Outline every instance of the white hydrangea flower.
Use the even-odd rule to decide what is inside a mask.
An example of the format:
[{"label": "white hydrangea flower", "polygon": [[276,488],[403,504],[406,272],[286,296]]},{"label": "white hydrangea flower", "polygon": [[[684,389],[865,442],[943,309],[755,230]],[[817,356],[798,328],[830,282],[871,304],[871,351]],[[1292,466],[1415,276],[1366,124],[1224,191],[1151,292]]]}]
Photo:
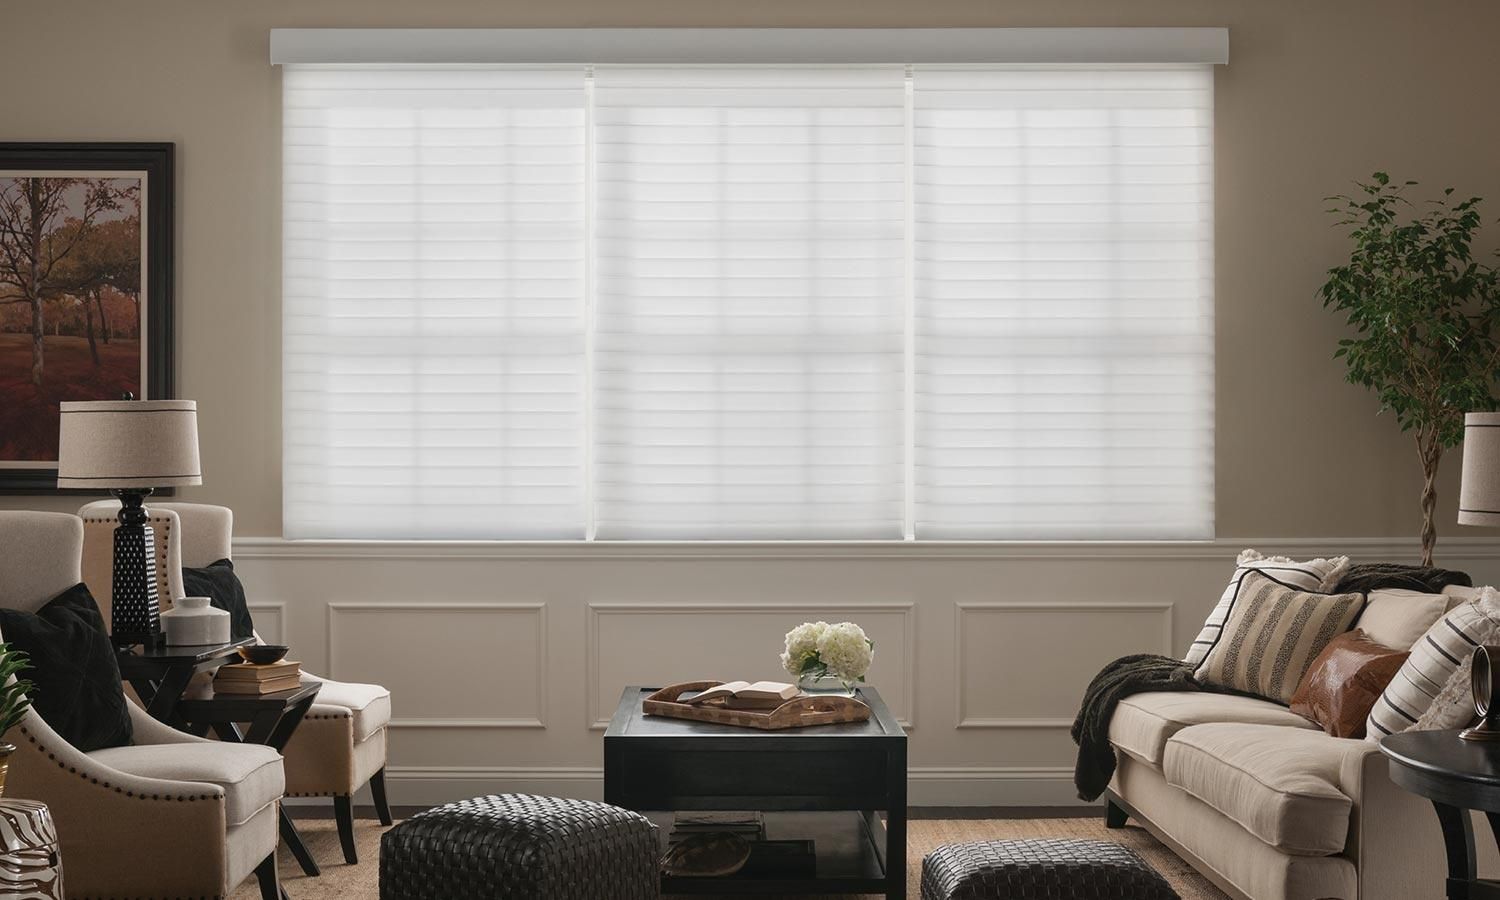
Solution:
[{"label": "white hydrangea flower", "polygon": [[820,660],[830,675],[849,682],[860,680],[867,673],[873,659],[873,647],[861,627],[851,622],[845,622],[827,627],[818,638],[816,650]]},{"label": "white hydrangea flower", "polygon": [[803,623],[785,634],[785,650],[781,656],[782,665],[790,675],[799,676],[807,659],[817,653],[819,639],[830,626],[825,621],[820,621],[813,623]]}]

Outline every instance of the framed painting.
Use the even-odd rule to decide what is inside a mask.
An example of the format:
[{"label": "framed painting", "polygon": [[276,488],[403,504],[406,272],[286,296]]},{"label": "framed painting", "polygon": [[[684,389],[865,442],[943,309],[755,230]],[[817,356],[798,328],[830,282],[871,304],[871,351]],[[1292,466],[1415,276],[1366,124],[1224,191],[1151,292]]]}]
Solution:
[{"label": "framed painting", "polygon": [[172,333],[174,144],[166,143],[0,143],[0,490],[9,493],[55,493],[60,401],[119,399],[127,393],[138,399],[172,399],[174,370]]}]

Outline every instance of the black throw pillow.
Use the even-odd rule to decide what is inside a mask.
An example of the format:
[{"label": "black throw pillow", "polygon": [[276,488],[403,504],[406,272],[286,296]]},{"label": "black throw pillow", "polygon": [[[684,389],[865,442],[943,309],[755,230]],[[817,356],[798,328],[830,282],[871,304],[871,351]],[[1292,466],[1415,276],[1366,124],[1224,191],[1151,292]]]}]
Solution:
[{"label": "black throw pillow", "polygon": [[253,637],[254,627],[243,586],[234,571],[232,560],[222,558],[206,567],[198,568],[183,567],[182,572],[186,596],[208,596],[212,606],[230,613],[231,639],[238,640]]},{"label": "black throw pillow", "polygon": [[100,610],[85,585],[80,582],[33,613],[0,608],[0,637],[13,648],[30,654],[30,666],[18,676],[34,682],[28,697],[39,716],[68,743],[84,752],[132,744],[133,729],[114,648],[104,626]]}]

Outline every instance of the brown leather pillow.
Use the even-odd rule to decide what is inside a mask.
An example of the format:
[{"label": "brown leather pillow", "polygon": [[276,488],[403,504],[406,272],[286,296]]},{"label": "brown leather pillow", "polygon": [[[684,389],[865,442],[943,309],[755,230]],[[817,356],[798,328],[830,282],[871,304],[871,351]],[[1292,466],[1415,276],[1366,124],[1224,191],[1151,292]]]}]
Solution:
[{"label": "brown leather pillow", "polygon": [[1326,733],[1335,737],[1360,738],[1365,736],[1366,722],[1371,709],[1408,657],[1409,653],[1391,648],[1370,639],[1358,628],[1334,638],[1315,659],[1299,684],[1290,704],[1291,710],[1322,725]]}]

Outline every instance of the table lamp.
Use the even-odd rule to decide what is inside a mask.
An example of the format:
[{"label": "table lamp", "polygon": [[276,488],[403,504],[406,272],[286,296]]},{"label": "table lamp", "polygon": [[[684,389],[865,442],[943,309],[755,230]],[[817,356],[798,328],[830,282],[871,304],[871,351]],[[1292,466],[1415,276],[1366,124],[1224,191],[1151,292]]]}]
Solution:
[{"label": "table lamp", "polygon": [[115,532],[111,608],[111,636],[118,647],[142,644],[155,647],[162,642],[154,534],[142,501],[157,488],[202,484],[197,436],[196,401],[176,400],[135,401],[128,398],[122,401],[61,402],[58,488],[107,490],[122,502]]},{"label": "table lamp", "polygon": [[1487,526],[1500,526],[1500,412],[1472,412],[1465,415],[1465,428],[1461,490],[1457,522],[1464,525]]}]

